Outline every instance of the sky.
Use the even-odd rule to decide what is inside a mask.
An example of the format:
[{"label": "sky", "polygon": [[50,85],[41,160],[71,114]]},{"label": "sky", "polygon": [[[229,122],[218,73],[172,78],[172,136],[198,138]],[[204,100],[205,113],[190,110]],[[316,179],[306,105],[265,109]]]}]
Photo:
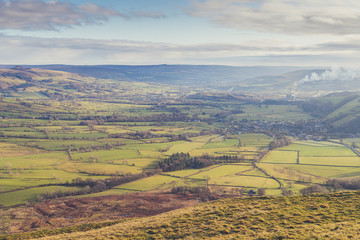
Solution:
[{"label": "sky", "polygon": [[179,64],[252,66],[268,66],[357,67],[360,63],[360,1],[356,0],[100,0],[0,0],[0,64],[22,65],[47,64],[96,65],[104,64],[127,65]]}]

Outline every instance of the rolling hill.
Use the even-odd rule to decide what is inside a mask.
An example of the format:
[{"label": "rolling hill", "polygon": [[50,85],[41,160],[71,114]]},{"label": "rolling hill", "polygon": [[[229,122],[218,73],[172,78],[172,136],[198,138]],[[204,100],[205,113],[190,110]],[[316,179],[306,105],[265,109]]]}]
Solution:
[{"label": "rolling hill", "polygon": [[[102,228],[83,232],[80,226],[77,231],[76,228],[51,231],[46,231],[10,236],[1,239],[24,239],[47,236],[43,239],[356,239],[360,231],[359,204],[360,193],[356,192],[315,195],[270,198],[266,197],[256,198],[246,198],[224,199],[202,204],[191,208],[181,209],[150,217],[129,219],[114,225],[109,224]],[[94,229],[100,227],[94,225]],[[56,235],[62,232],[65,234]]]},{"label": "rolling hill", "polygon": [[[265,93],[277,94],[283,96],[289,93],[290,89],[294,95],[301,98],[325,95],[332,92],[347,91],[355,91],[360,90],[359,74],[346,69],[327,69],[323,68],[313,69],[297,67],[243,67],[221,66],[197,65],[159,65],[137,66],[115,65],[94,65],[90,66],[62,65],[39,65],[10,68],[4,65],[1,77],[10,77],[3,71],[10,71],[14,79],[28,76],[33,77],[30,69],[35,68],[38,72],[42,69],[42,75],[46,75],[45,71],[51,72],[50,75],[55,73],[66,72],[69,76],[74,75],[76,79],[93,79],[92,84],[96,84],[95,78],[98,82],[106,79],[115,82],[134,82],[165,85],[172,86],[185,86],[193,88],[212,89],[232,92]],[[2,83],[0,87],[5,88],[9,87],[7,83]],[[15,71],[24,72],[26,69],[27,73],[15,73]],[[66,77],[70,80],[71,77]]]},{"label": "rolling hill", "polygon": [[[169,86],[158,83],[135,82],[131,80],[127,80],[101,79],[71,72],[34,68],[16,66],[16,67],[0,69],[0,96],[5,97],[9,97],[21,99],[48,99],[69,100],[77,98],[100,99],[110,100],[119,99],[123,100],[130,98],[134,101],[151,101],[158,98],[165,98],[173,92],[178,92],[179,87],[175,86]],[[196,93],[185,88],[181,88],[184,93],[189,92]]]},{"label": "rolling hill", "polygon": [[[293,71],[302,69],[299,67],[244,67],[222,66],[200,65],[160,65],[138,66],[112,65],[82,66],[60,65],[38,65],[36,66],[28,66],[37,68],[70,72],[92,77],[106,79],[111,79],[125,81],[148,82],[184,86],[222,90],[232,90],[238,87],[242,90],[250,90],[255,91],[268,90],[262,87],[261,82],[255,79],[262,76],[277,76],[272,79],[275,85],[278,80],[278,76]],[[249,83],[251,87],[246,87]],[[282,77],[279,78],[281,82]],[[252,88],[257,87],[257,89]]]},{"label": "rolling hill", "polygon": [[303,103],[302,106],[304,110],[312,114],[313,116],[321,118],[323,121],[333,127],[333,131],[340,132],[351,133],[355,133],[360,131],[360,95],[356,93],[346,92],[341,93],[335,93],[327,95],[323,97],[315,98],[308,102]]},{"label": "rolling hill", "polygon": [[[17,67],[0,69],[0,92],[3,97],[12,97],[26,99],[57,99],[61,100],[79,98],[96,99],[100,98],[106,100],[116,99],[123,100],[130,98],[134,101],[163,101],[160,99],[171,98],[173,92],[176,100],[183,94],[189,100],[198,100],[198,94],[204,94],[201,87],[205,87],[201,81],[195,81],[197,74],[203,79],[215,72],[217,73],[207,80],[211,83],[207,87],[226,88],[231,81],[235,81],[236,71],[250,71],[252,68],[242,68],[215,66],[212,70],[207,66],[118,66],[75,66],[49,65],[42,68],[65,69],[72,72],[34,68]],[[229,91],[223,91],[213,92],[212,99],[217,94],[219,100],[225,100],[230,96],[232,100],[238,100],[251,99],[241,93],[243,92],[260,96],[264,94],[273,94],[273,96],[285,96],[291,87],[295,96],[301,99],[309,99],[313,94],[332,92],[336,89],[341,90],[349,88],[351,80],[339,86],[338,81],[305,81],[301,83],[298,79],[311,72],[320,74],[323,70],[299,70],[282,74],[278,76],[266,76],[240,80],[232,86],[232,93],[237,93],[236,97],[229,95]],[[354,77],[351,92],[333,93],[306,101],[300,105],[305,111],[322,120],[329,125],[333,127],[334,131],[353,132],[360,132],[360,96],[354,92],[359,85]],[[229,70],[233,77],[228,79],[221,86],[217,86],[221,74],[225,75],[225,70]],[[261,73],[265,71],[280,71],[280,68],[259,68]],[[199,87],[197,91],[195,87],[183,88],[180,84]],[[95,76],[109,77],[107,79],[100,79]],[[183,74],[185,81],[179,80]],[[173,72],[172,79],[167,78]],[[114,75],[106,75],[113,71]],[[201,96],[202,101],[207,96]],[[244,77],[249,75],[244,73]],[[254,66],[253,70],[258,69]],[[191,72],[193,75],[190,80]],[[119,74],[123,75],[122,79]],[[164,78],[160,77],[161,73]]]}]

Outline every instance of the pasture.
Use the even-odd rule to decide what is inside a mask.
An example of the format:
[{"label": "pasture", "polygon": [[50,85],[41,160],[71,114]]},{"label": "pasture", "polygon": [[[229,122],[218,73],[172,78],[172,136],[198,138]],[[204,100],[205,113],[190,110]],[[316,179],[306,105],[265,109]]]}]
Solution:
[{"label": "pasture", "polygon": [[[286,182],[290,183],[290,190],[296,184],[302,183],[306,184],[313,183],[324,183],[327,179],[334,178],[345,178],[359,176],[360,170],[360,158],[350,149],[343,145],[330,142],[299,141],[287,146],[271,151],[258,165],[265,170],[271,175]],[[301,189],[299,185],[295,191]]]},{"label": "pasture", "polygon": [[[187,169],[161,174],[119,185],[114,188],[94,195],[113,193],[123,194],[127,192],[170,189],[175,185],[202,185],[207,181],[214,192],[222,189],[251,189],[264,188],[270,196],[281,194],[279,183],[271,177],[277,178],[284,186],[297,192],[309,182],[320,183],[331,177],[357,176],[360,165],[357,155],[345,146],[331,142],[297,141],[288,146],[273,150],[256,165],[268,173],[253,168],[252,162],[256,161],[274,139],[267,133],[249,133],[240,129],[232,130],[229,122],[244,119],[266,121],[291,121],[312,119],[296,105],[263,105],[243,103],[230,100],[223,105],[209,99],[193,104],[180,104],[177,90],[139,83],[132,85],[124,81],[120,89],[113,89],[117,98],[111,98],[109,92],[104,93],[104,99],[97,99],[94,91],[73,93],[77,96],[93,96],[79,100],[55,100],[43,99],[44,95],[37,96],[27,93],[10,93],[22,96],[18,99],[12,97],[6,98],[0,103],[1,116],[0,121],[0,198],[6,198],[5,203],[10,206],[9,195],[24,193],[21,202],[32,201],[38,189],[38,194],[42,193],[47,184],[62,186],[64,191],[72,189],[63,187],[65,183],[78,179],[108,179],[115,176],[126,176],[158,168],[158,163],[177,153],[189,153],[191,157],[209,156],[219,159],[226,157],[237,158],[239,162],[229,164],[224,162],[200,169]],[[149,100],[156,92],[168,97],[167,104],[154,103]],[[356,139],[351,140],[345,139],[346,144],[351,141],[360,142]],[[112,80],[106,80],[105,84],[112,84]],[[136,89],[136,86],[149,89]],[[86,81],[93,81],[86,77]]]},{"label": "pasture", "polygon": [[[243,134],[233,135],[228,138],[215,134],[192,137],[187,140],[173,141],[159,137],[151,138],[151,141],[134,140],[126,138],[126,133],[140,131],[151,131],[158,134],[175,134],[179,131],[187,131],[181,124],[172,124],[176,128],[171,132],[171,127],[157,126],[147,123],[138,123],[132,127],[128,127],[123,124],[112,124],[111,129],[111,134],[115,133],[117,128],[125,136],[121,139],[106,138],[94,135],[99,140],[90,140],[84,137],[76,141],[67,137],[61,140],[47,139],[41,139],[32,142],[26,139],[16,142],[16,138],[8,138],[9,142],[1,142],[0,175],[1,181],[0,188],[2,197],[6,206],[10,205],[9,196],[22,195],[14,204],[22,203],[33,200],[35,192],[44,193],[44,187],[37,187],[49,184],[61,184],[77,178],[85,178],[104,179],[116,175],[137,174],[146,169],[152,169],[157,167],[157,162],[177,152],[189,153],[193,156],[201,156],[207,154],[218,156],[228,155],[242,157],[244,163],[214,165],[203,169],[187,169],[154,176],[121,185],[101,193],[93,193],[94,196],[106,194],[122,194],[128,192],[170,189],[174,186],[189,185],[203,185],[207,180],[213,190],[236,188],[243,188],[250,189],[263,188],[267,190],[267,194],[274,195],[281,194],[279,183],[262,172],[253,168],[251,161],[255,160],[260,150],[264,149],[272,139],[264,134]],[[297,192],[306,186],[301,183],[323,183],[327,178],[357,176],[360,172],[360,159],[348,148],[340,144],[330,142],[298,141],[290,145],[272,151],[262,160],[257,165],[271,176],[276,177],[287,188]],[[87,126],[75,126],[71,131],[75,134],[92,134]],[[37,128],[46,129],[50,133],[58,134],[58,132],[65,131],[63,127],[51,125]],[[116,146],[107,148],[109,140]],[[156,143],[156,139],[161,139],[165,142]],[[70,157],[66,152],[71,147]],[[65,192],[71,188],[62,187]],[[16,131],[16,127],[8,131]],[[19,131],[27,130],[20,127]],[[115,145],[120,142],[120,146]]]},{"label": "pasture", "polygon": [[[209,134],[190,138],[186,141],[171,141],[158,137],[166,142],[156,143],[157,138],[153,138],[149,141],[134,140],[126,138],[126,134],[123,139],[111,138],[88,139],[84,136],[80,138],[60,137],[61,140],[49,139],[39,139],[35,141],[25,138],[8,138],[9,142],[0,142],[3,155],[0,159],[0,191],[3,198],[25,193],[20,202],[33,201],[34,197],[33,193],[43,194],[45,187],[38,187],[50,184],[62,184],[78,178],[85,179],[89,178],[98,179],[104,179],[116,175],[136,174],[148,169],[157,168],[157,162],[177,152],[187,152],[194,156],[201,156],[207,154],[218,156],[228,155],[244,157],[245,161],[251,161],[257,154],[258,149],[265,147],[269,140],[267,136],[259,134],[250,134],[239,136],[247,143],[247,147],[237,146],[239,142],[238,138],[225,139],[221,136],[216,134]],[[173,172],[138,180],[134,182],[124,184],[103,192],[120,194],[133,191],[159,190],[171,188],[175,185],[203,185],[207,178],[209,182],[215,188],[218,181],[222,185],[229,185],[228,181],[233,178],[230,185],[234,185],[250,187],[272,186],[263,182],[268,182],[266,178],[259,179],[252,176],[241,177],[241,172],[247,172],[252,169],[250,162],[245,163],[228,165],[216,165],[203,169],[192,169]],[[66,128],[56,125],[36,127],[40,129],[47,129],[48,134],[59,134],[59,132],[70,131],[74,134],[91,134],[88,127],[82,126],[72,126],[68,124]],[[142,123],[136,123],[138,130],[149,130],[158,133],[166,129],[150,125],[146,122],[141,129]],[[127,128],[123,124],[111,126],[113,130]],[[168,126],[167,133],[177,134],[177,130],[172,132]],[[173,124],[178,131],[181,124]],[[11,200],[6,200],[6,206],[10,205]],[[254,184],[245,178],[256,180]],[[115,146],[109,148],[109,141]],[[94,192],[94,196],[103,194]],[[64,191],[71,189],[64,187]],[[189,130],[194,131],[194,126]],[[24,131],[21,127],[18,131]],[[132,128],[131,132],[137,131]],[[17,131],[15,127],[12,131]],[[120,142],[120,146],[115,145]],[[19,203],[14,201],[14,205]],[[182,126],[181,131],[185,130]],[[72,136],[70,132],[68,136]]]},{"label": "pasture", "polygon": [[36,201],[38,196],[42,194],[57,192],[61,191],[64,192],[74,191],[79,190],[78,188],[70,187],[51,186],[49,187],[45,187],[33,188],[11,192],[3,193],[1,194],[0,203],[2,205],[7,207],[22,204],[24,204],[30,201]]}]

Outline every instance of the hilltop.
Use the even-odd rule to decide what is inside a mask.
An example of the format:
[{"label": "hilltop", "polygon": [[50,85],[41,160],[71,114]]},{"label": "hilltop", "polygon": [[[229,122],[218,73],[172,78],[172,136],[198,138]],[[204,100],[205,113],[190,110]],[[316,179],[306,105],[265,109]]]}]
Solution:
[{"label": "hilltop", "polygon": [[[360,231],[360,219],[359,215],[360,197],[359,192],[345,193],[270,198],[268,197],[223,199],[199,205],[191,208],[181,209],[155,216],[142,218],[129,219],[109,227],[83,232],[66,233],[62,235],[48,237],[43,239],[174,239],[279,239],[356,239]],[[40,236],[55,234],[55,232],[39,232],[31,236]],[[21,235],[23,237],[32,235]]]}]

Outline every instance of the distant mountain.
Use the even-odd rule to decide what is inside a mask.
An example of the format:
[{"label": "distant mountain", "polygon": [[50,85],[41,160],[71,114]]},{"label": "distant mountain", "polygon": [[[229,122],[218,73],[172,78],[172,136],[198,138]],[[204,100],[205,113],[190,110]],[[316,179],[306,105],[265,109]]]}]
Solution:
[{"label": "distant mountain", "polygon": [[97,78],[108,79],[131,81],[150,82],[165,84],[187,86],[227,90],[231,90],[234,86],[241,85],[249,79],[266,75],[278,75],[301,69],[300,67],[261,67],[263,66],[247,67],[217,66],[201,65],[159,65],[137,66],[113,65],[84,66],[62,65],[39,65],[35,66],[28,66],[44,69],[63,71],[75,73]]},{"label": "distant mountain", "polygon": [[[302,69],[300,70],[290,71],[282,74],[276,75],[266,75],[258,76],[253,78],[249,78],[239,84],[235,85],[233,89],[235,91],[242,91],[261,92],[265,91],[270,92],[281,94],[288,94],[291,88],[294,93],[300,91],[302,96],[304,94],[303,90],[309,83],[304,84],[300,84],[301,80],[308,75],[315,73],[319,74],[325,71],[327,69]],[[312,94],[317,91],[324,89],[317,87],[316,88],[308,89]]]},{"label": "distant mountain", "polygon": [[360,71],[350,69],[338,68],[336,69],[305,69],[293,71],[278,75],[269,75],[256,77],[248,79],[235,86],[233,90],[236,91],[264,92],[271,92],[279,94],[291,94],[295,97],[306,97],[323,96],[329,93],[346,91],[355,92],[360,91]]},{"label": "distant mountain", "polygon": [[173,92],[181,92],[183,97],[189,93],[197,93],[193,88],[164,85],[165,84],[139,82],[133,81],[120,81],[116,79],[101,79],[87,76],[71,72],[26,67],[17,66],[10,68],[0,69],[0,97],[10,97],[20,99],[45,99],[70,100],[81,98],[92,99],[97,99],[113,101],[128,101],[130,98],[132,102],[155,102],[170,98],[166,93]]},{"label": "distant mountain", "polygon": [[[291,94],[300,98],[324,95],[332,92],[345,91],[360,91],[360,71],[356,72],[344,69],[328,69],[324,68],[320,69],[315,69],[300,67],[266,67],[262,66],[246,67],[198,65],[157,65],[137,66],[115,65],[35,65],[33,66],[22,66],[25,68],[34,68],[46,70],[74,73],[82,76],[100,79],[108,79],[112,81],[141,82],[179,86],[185,86],[194,88],[211,89],[235,92],[264,93],[287,95]],[[4,69],[11,66],[4,65]]]}]

